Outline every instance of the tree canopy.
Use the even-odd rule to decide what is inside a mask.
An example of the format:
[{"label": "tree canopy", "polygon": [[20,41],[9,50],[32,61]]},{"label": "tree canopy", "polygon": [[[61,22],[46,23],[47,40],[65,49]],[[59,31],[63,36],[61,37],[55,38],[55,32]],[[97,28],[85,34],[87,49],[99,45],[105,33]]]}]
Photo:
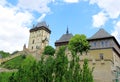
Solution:
[{"label": "tree canopy", "polygon": [[10,53],[2,51],[0,51],[0,58],[4,58],[10,56]]},{"label": "tree canopy", "polygon": [[79,61],[76,60],[74,63],[74,60],[68,61],[68,58],[66,54],[65,56],[65,51],[66,47],[60,47],[58,51],[57,52],[55,57],[51,56],[48,56],[47,60],[44,55],[40,58],[42,59],[38,61],[38,62],[34,60],[35,59],[30,56],[27,56],[23,63],[23,65],[17,70],[19,71],[14,73],[9,77],[9,81],[7,82],[93,82],[93,80],[92,71],[89,69],[88,64],[86,60],[84,61],[83,68],[80,67]]},{"label": "tree canopy", "polygon": [[84,34],[78,35],[80,34],[77,34],[71,38],[68,45],[68,48],[73,51],[77,53],[78,52],[80,52],[82,55],[83,52],[87,52],[89,50],[90,46],[85,35]]},{"label": "tree canopy", "polygon": [[48,55],[54,55],[55,51],[55,49],[51,46],[46,46],[44,50],[43,54]]}]

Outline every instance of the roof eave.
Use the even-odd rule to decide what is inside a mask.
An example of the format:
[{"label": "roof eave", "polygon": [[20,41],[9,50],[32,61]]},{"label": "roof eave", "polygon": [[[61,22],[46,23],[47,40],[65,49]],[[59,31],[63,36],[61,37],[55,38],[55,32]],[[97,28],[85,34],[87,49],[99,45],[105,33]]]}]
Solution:
[{"label": "roof eave", "polygon": [[51,30],[44,26],[40,26],[42,27],[37,27],[30,29],[30,32],[32,32],[43,29],[44,30],[51,34]]}]

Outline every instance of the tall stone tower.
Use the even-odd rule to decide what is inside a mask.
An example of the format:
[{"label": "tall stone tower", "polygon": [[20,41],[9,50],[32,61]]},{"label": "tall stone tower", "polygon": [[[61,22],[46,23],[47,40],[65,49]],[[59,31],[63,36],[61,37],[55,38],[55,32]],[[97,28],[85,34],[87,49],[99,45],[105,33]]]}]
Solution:
[{"label": "tall stone tower", "polygon": [[31,52],[37,51],[42,52],[44,50],[45,46],[47,46],[49,44],[49,40],[51,31],[49,28],[50,27],[46,24],[47,23],[43,21],[43,22],[38,23],[35,27],[34,25],[32,29],[30,29],[29,43],[28,46],[28,50]]}]

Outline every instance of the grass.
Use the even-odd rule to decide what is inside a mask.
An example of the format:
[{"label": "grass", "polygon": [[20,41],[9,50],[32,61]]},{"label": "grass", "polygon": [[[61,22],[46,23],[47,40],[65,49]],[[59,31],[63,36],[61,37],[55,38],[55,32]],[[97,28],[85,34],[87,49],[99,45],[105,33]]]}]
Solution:
[{"label": "grass", "polygon": [[21,65],[23,61],[24,61],[26,57],[22,55],[21,55],[19,56],[18,56],[2,64],[1,67],[11,69],[18,69]]},{"label": "grass", "polygon": [[9,78],[12,74],[12,72],[3,72],[1,73],[0,74],[0,82],[8,82]]}]

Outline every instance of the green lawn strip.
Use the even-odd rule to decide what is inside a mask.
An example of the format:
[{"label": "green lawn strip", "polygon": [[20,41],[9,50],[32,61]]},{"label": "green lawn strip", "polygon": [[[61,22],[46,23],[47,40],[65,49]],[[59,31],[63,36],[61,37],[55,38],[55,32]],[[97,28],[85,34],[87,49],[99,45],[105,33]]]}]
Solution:
[{"label": "green lawn strip", "polygon": [[14,72],[1,72],[0,75],[0,82],[8,82],[9,78],[12,74]]},{"label": "green lawn strip", "polygon": [[9,69],[18,69],[20,66],[22,62],[25,58],[21,55],[19,56],[18,56],[2,64],[1,67]]}]

